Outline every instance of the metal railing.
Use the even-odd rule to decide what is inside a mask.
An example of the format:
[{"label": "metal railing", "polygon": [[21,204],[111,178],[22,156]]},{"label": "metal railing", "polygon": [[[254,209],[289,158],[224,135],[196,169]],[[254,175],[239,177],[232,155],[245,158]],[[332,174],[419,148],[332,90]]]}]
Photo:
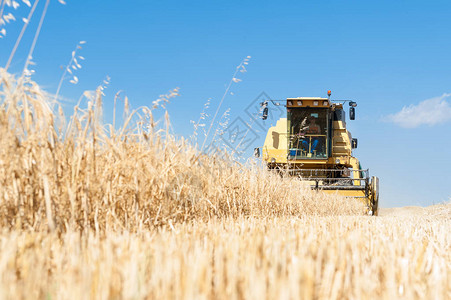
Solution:
[{"label": "metal railing", "polygon": [[[324,158],[327,156],[328,150],[327,136],[323,134],[288,134],[288,140],[289,144],[288,159],[316,158]],[[312,141],[315,137],[320,144],[318,148],[312,151]],[[309,156],[308,154],[314,152],[315,155]],[[321,153],[321,155],[317,157],[315,153]],[[307,141],[307,147],[305,147],[304,141]],[[294,151],[295,153],[293,156],[290,151]],[[322,146],[324,151],[321,152]]]},{"label": "metal railing", "polygon": [[[301,180],[315,182],[315,184],[310,186],[314,189],[323,190],[365,190],[365,196],[368,196],[369,178],[369,169],[316,169],[282,168],[277,170],[280,172],[288,174],[292,176],[298,175]],[[359,172],[359,176],[355,176],[357,172]]]}]

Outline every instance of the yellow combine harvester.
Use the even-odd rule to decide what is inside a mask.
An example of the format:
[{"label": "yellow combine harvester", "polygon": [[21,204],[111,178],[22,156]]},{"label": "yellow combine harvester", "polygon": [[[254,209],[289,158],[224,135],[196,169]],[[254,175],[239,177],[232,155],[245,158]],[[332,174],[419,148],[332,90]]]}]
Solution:
[{"label": "yellow combine harvester", "polygon": [[[271,101],[274,105],[282,105],[286,107],[287,117],[279,119],[275,126],[269,128],[262,151],[262,158],[266,163],[269,169],[279,171],[294,176],[298,176],[302,179],[308,181],[313,189],[321,190],[327,193],[337,193],[343,196],[357,198],[367,205],[369,214],[374,215],[378,214],[379,182],[378,177],[369,177],[369,169],[362,169],[358,159],[352,156],[352,149],[357,148],[357,139],[353,139],[350,132],[346,129],[345,112],[342,105],[349,102],[350,110],[350,119],[354,121],[356,102],[347,100],[339,101],[330,101],[331,92],[328,90],[328,98],[300,97],[281,100],[286,103]],[[263,110],[263,119],[267,119],[268,111],[268,101],[262,102]],[[256,156],[260,156],[260,148],[255,148]]]}]

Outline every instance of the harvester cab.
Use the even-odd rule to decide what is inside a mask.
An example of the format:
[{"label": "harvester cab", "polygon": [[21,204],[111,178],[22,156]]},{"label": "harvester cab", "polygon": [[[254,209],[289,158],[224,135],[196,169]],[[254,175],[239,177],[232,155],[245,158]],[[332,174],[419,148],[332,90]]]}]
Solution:
[{"label": "harvester cab", "polygon": [[[287,98],[278,103],[276,99],[262,102],[263,119],[267,119],[269,102],[286,107],[286,117],[278,120],[275,126],[269,128],[262,150],[262,159],[267,165],[268,169],[277,171],[292,176],[296,176],[309,182],[312,188],[329,193],[337,193],[346,197],[357,198],[367,205],[369,214],[377,216],[379,193],[379,179],[374,176],[370,178],[368,169],[363,169],[358,159],[352,155],[352,150],[357,148],[357,139],[352,138],[351,134],[346,128],[346,123],[344,106],[348,103],[350,120],[354,120],[357,103],[349,100],[330,100],[331,92],[328,91],[328,98],[310,97]],[[260,156],[260,152],[257,147],[255,151],[256,156]]]}]

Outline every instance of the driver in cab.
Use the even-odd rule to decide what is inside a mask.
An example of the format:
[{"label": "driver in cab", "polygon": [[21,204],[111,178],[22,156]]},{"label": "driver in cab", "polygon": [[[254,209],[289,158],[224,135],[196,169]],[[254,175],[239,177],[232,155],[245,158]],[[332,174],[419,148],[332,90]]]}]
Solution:
[{"label": "driver in cab", "polygon": [[[309,120],[309,124],[306,130],[306,133],[309,134],[313,135],[320,134],[321,130],[320,126],[316,123],[316,119],[314,116],[310,116],[308,120]],[[315,137],[311,137],[311,147],[309,152],[313,154],[317,147],[319,142],[319,138],[314,136]],[[309,147],[309,143],[308,139],[304,139],[302,142],[304,148],[308,151]]]},{"label": "driver in cab", "polygon": [[308,134],[320,134],[321,130],[319,125],[317,124],[316,123],[316,118],[312,116],[310,116],[309,120],[309,124],[307,129],[306,132]]}]

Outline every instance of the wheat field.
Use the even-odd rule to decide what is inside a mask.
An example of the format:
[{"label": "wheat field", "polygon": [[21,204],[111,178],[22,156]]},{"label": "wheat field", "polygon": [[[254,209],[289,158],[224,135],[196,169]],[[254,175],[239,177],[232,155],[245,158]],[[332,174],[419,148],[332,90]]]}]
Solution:
[{"label": "wheat field", "polygon": [[[449,299],[450,291],[450,205],[425,210],[421,215],[399,217],[333,216],[320,216],[214,219],[207,222],[191,222],[134,233],[127,231],[106,231],[103,236],[92,233],[69,232],[59,233],[6,230],[0,234],[0,292],[3,299],[28,299],[45,298],[68,299],[318,299]],[[433,214],[431,210],[440,210],[442,214]]]},{"label": "wheat field", "polygon": [[102,89],[85,96],[86,105],[76,105],[73,116],[65,117],[60,105],[27,76],[17,78],[0,68],[0,298],[5,299],[369,299],[451,299],[451,204],[444,204],[405,213],[386,213],[379,217],[367,217],[364,205],[356,201],[312,191],[301,181],[272,174],[253,164],[241,164],[225,153],[214,155],[202,155],[189,141],[175,138],[170,134],[168,114],[163,124],[154,121],[152,109],[143,108],[125,113],[121,126],[102,122]]}]

